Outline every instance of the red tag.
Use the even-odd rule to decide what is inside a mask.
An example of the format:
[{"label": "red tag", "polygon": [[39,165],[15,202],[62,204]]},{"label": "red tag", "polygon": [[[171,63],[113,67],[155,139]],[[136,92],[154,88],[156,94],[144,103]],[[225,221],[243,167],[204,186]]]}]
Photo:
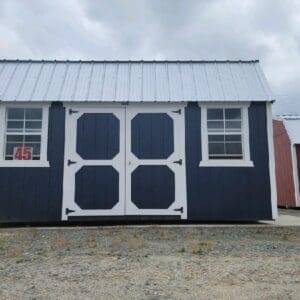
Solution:
[{"label": "red tag", "polygon": [[14,150],[14,156],[13,154],[14,160],[32,160],[32,154],[33,148],[31,147],[15,147]]}]

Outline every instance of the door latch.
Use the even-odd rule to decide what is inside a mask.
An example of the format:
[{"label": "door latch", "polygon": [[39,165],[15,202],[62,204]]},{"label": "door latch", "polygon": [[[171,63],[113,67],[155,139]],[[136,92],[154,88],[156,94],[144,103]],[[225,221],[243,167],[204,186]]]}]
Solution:
[{"label": "door latch", "polygon": [[75,210],[73,210],[66,208],[65,213],[67,215],[70,213],[75,212]]},{"label": "door latch", "polygon": [[71,161],[73,160],[68,159],[67,164],[69,166],[73,164],[74,164],[78,163],[75,161]]},{"label": "door latch", "polygon": [[180,165],[182,165],[182,159],[180,159],[176,161],[174,161],[172,162]]},{"label": "door latch", "polygon": [[181,115],[181,109],[179,109],[175,111],[171,111],[174,113],[178,113],[177,114]]},{"label": "door latch", "polygon": [[78,113],[80,111],[74,110],[73,111],[70,107],[69,111],[69,115],[73,114],[74,113]]},{"label": "door latch", "polygon": [[183,213],[183,207],[179,207],[181,208],[174,209],[174,211],[178,211],[182,213]]}]

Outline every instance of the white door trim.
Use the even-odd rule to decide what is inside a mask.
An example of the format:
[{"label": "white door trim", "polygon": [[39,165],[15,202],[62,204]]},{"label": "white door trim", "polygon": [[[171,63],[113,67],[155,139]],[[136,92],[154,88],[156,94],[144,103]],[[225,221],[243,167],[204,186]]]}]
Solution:
[{"label": "white door trim", "polygon": [[[184,105],[180,105],[155,106],[134,106],[134,105],[126,107],[126,186],[126,202],[125,215],[180,215],[182,220],[187,218],[186,180],[186,175],[185,142],[185,128]],[[131,120],[139,113],[165,113],[171,117],[173,121],[174,131],[174,152],[166,159],[138,159],[131,151]],[[131,173],[140,165],[164,165],[169,167],[174,172],[175,184],[175,201],[168,209],[139,209],[131,200]],[[182,164],[180,165],[173,162],[182,159]],[[183,207],[183,212],[173,210],[181,207]],[[180,110],[180,114],[175,112]]]},{"label": "white door trim", "polygon": [[[111,108],[107,107],[85,107],[73,105],[65,105],[66,112],[65,113],[66,118],[65,121],[65,148],[64,169],[63,192],[62,220],[67,220],[69,216],[97,216],[120,215],[124,215],[125,189],[125,167],[124,162],[125,140],[125,112],[124,108],[116,107]],[[119,152],[112,160],[91,160],[83,159],[76,151],[76,143],[77,123],[78,119],[85,113],[112,113],[119,119],[120,125],[120,145]],[[75,202],[75,174],[84,166],[103,166],[107,165],[111,166],[119,172],[119,202],[111,209],[81,209]],[[69,159],[76,162],[75,164],[68,165],[68,161]],[[70,109],[77,112],[75,113],[69,114]],[[71,212],[67,213],[66,209],[71,210]]]}]

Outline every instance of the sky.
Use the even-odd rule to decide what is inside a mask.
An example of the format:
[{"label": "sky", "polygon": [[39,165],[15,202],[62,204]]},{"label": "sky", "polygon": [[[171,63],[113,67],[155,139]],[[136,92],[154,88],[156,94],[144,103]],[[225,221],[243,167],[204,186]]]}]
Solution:
[{"label": "sky", "polygon": [[110,59],[145,59],[176,59],[200,60],[211,59],[259,59],[277,101],[273,107],[274,114],[287,113],[300,113],[300,0],[102,0],[0,0],[0,59],[91,59],[99,60]]}]

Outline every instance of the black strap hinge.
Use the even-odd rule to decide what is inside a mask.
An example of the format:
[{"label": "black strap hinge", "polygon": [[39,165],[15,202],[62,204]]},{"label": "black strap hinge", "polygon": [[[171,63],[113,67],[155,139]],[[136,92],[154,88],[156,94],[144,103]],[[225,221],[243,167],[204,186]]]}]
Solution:
[{"label": "black strap hinge", "polygon": [[66,208],[65,213],[67,215],[70,213],[75,212],[75,210],[73,210]]},{"label": "black strap hinge", "polygon": [[174,161],[172,162],[180,165],[182,165],[182,159],[180,159],[176,161]]},{"label": "black strap hinge", "polygon": [[75,161],[71,161],[73,160],[68,159],[67,164],[69,166],[73,164],[74,164],[78,163]]},{"label": "black strap hinge", "polygon": [[174,211],[178,211],[182,213],[183,213],[183,207],[179,207],[181,208],[174,209]]},{"label": "black strap hinge", "polygon": [[80,111],[69,109],[69,115],[70,115],[74,113],[78,113]]},{"label": "black strap hinge", "polygon": [[178,113],[177,114],[181,115],[181,109],[179,109],[175,111],[171,111],[174,113]]}]

